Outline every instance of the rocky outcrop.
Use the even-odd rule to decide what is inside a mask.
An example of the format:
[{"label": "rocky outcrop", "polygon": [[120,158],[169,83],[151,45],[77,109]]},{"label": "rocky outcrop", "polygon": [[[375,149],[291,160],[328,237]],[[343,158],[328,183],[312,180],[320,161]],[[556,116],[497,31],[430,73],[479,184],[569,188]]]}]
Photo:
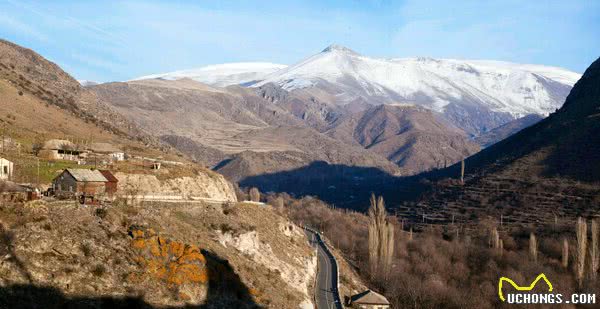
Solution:
[{"label": "rocky outcrop", "polygon": [[180,177],[161,181],[155,175],[116,173],[116,177],[119,181],[118,195],[132,195],[142,197],[157,197],[164,196],[166,199],[174,196],[185,199],[192,198],[196,198],[227,202],[236,202],[237,200],[233,186],[221,175],[216,173],[208,172],[206,173],[200,173],[194,177]]},{"label": "rocky outcrop", "polygon": [[[224,247],[232,247],[239,251],[250,258],[256,263],[274,271],[280,274],[281,278],[305,298],[304,303],[309,303],[312,298],[312,292],[309,288],[316,273],[316,255],[312,255],[307,257],[299,256],[295,256],[288,260],[276,254],[270,244],[260,239],[258,231],[251,231],[236,235],[235,233],[222,231],[218,236],[218,240]],[[295,242],[301,242],[305,240],[303,233],[298,227],[290,223],[285,223],[282,222],[278,225],[281,235],[291,239]]]}]

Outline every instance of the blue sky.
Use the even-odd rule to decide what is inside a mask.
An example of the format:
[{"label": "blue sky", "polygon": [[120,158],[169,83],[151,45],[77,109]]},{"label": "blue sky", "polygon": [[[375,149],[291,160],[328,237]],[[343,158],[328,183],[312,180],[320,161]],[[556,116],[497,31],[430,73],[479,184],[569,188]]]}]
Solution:
[{"label": "blue sky", "polygon": [[320,51],[332,42],[344,45],[366,55],[377,57],[399,57],[422,56],[467,59],[489,59],[560,66],[580,73],[600,55],[600,1],[387,1],[383,0],[291,1],[60,1],[0,0],[0,37],[33,49],[62,67],[76,78],[105,82],[130,79],[138,76],[219,63],[246,61],[263,61],[291,64]]}]

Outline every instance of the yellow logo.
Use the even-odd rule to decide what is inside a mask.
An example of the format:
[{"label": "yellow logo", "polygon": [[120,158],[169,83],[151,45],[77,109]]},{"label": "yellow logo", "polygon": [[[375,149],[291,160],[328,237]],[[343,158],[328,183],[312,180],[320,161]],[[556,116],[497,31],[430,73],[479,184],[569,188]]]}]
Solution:
[{"label": "yellow logo", "polygon": [[553,287],[551,283],[543,273],[540,273],[536,278],[529,286],[521,286],[517,285],[514,281],[509,278],[505,277],[501,277],[498,284],[498,293],[500,300],[505,301],[505,299],[504,295],[502,291],[503,282],[507,282],[511,284],[516,290],[521,291],[531,291],[536,286],[537,282],[543,279],[545,281],[549,288],[549,292],[553,291]]}]

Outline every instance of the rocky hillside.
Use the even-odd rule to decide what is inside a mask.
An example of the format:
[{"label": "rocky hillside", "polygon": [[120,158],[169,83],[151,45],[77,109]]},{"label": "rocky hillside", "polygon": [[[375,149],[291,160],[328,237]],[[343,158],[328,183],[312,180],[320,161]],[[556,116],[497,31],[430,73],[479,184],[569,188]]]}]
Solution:
[{"label": "rocky hillside", "polygon": [[198,305],[202,308],[311,308],[313,278],[316,270],[316,257],[301,229],[274,212],[269,207],[243,203],[225,205],[196,203],[185,205],[152,204],[132,206],[121,204],[109,208],[83,207],[67,202],[37,203],[22,206],[2,204],[0,208],[0,248],[3,258],[0,268],[3,283],[0,289],[0,308],[29,308],[41,302],[48,308],[113,306],[121,308],[130,307],[142,308]]},{"label": "rocky hillside", "polygon": [[565,101],[563,107],[545,119],[490,147],[469,159],[467,163],[476,168],[485,169],[499,161],[503,161],[505,165],[509,165],[512,161],[546,151],[548,155],[540,156],[539,163],[544,169],[536,173],[547,177],[558,176],[585,181],[596,181],[600,179],[600,167],[597,149],[600,144],[597,133],[600,128],[597,118],[600,110],[600,61],[596,60],[586,71],[582,77],[575,85]]},{"label": "rocky hillside", "polygon": [[[164,169],[150,172],[162,180],[172,178],[197,177],[186,186],[193,192],[200,192],[206,187],[215,192],[220,191],[217,198],[228,196],[225,200],[234,195],[230,183],[213,181],[221,176],[204,168],[190,163],[185,157],[168,146],[163,146],[113,109],[97,100],[95,94],[80,87],[79,83],[58,67],[33,51],[5,41],[0,41],[0,119],[3,136],[16,142],[20,147],[4,149],[2,156],[15,163],[14,180],[20,182],[46,184],[64,168],[77,166],[77,162],[53,162],[41,158],[38,166],[38,159],[33,152],[34,148],[39,146],[49,139],[67,139],[79,143],[87,143],[98,142],[109,143],[123,150],[131,157],[159,159],[169,161],[177,161],[184,164],[166,164]],[[113,170],[131,174],[150,173],[148,169],[139,168],[145,162],[141,159],[125,161],[111,167]],[[194,182],[198,188],[191,188]],[[199,181],[198,176],[206,182]],[[86,168],[91,166],[78,166]]]},{"label": "rocky hillside", "polygon": [[76,99],[81,89],[79,83],[55,64],[47,60],[33,51],[4,40],[0,40],[0,70],[2,78],[11,80],[13,84],[25,91],[27,91],[44,100],[65,108],[76,108]]},{"label": "rocky hillside", "polygon": [[0,78],[10,83],[19,93],[28,94],[50,105],[56,106],[84,121],[92,123],[116,135],[141,141],[146,143],[155,142],[151,137],[143,133],[134,125],[106,105],[100,104],[88,92],[84,91],[79,83],[58,66],[31,50],[0,39]]},{"label": "rocky hillside", "polygon": [[272,155],[277,158],[277,152],[291,152],[300,153],[295,157],[302,158],[296,165],[274,165],[254,170],[252,175],[240,170],[236,172],[239,176],[234,179],[270,172],[280,171],[305,165],[318,160],[339,164],[376,167],[395,174],[400,170],[386,159],[359,146],[346,144],[326,136],[307,126],[299,119],[278,105],[267,100],[250,90],[239,87],[217,88],[186,79],[176,81],[156,80],[147,80],[122,83],[112,83],[89,87],[101,101],[112,105],[115,109],[151,133],[191,156],[208,163],[214,163],[225,156],[230,157],[218,166],[226,166],[229,161],[245,151],[259,152],[268,157]]},{"label": "rocky hillside", "polygon": [[478,151],[479,147],[470,141],[462,130],[456,128],[431,111],[424,108],[411,105],[378,105],[361,112],[343,118],[333,124],[327,134],[339,140],[343,140],[350,144],[356,144],[381,155],[400,166],[407,175],[434,168],[440,168],[454,163]]},{"label": "rocky hillside", "polygon": [[[493,145],[466,160],[466,173],[467,177],[465,185],[458,185],[452,181],[441,182],[434,186],[434,190],[426,194],[420,205],[433,214],[443,212],[437,219],[447,222],[454,212],[464,220],[479,213],[492,213],[496,216],[504,215],[505,222],[530,222],[538,220],[551,222],[559,218],[594,215],[598,210],[598,204],[600,173],[600,121],[600,58],[589,67],[568,96],[562,108],[548,117],[508,138]],[[456,165],[447,169],[431,174],[431,178],[458,177],[460,166]]]}]

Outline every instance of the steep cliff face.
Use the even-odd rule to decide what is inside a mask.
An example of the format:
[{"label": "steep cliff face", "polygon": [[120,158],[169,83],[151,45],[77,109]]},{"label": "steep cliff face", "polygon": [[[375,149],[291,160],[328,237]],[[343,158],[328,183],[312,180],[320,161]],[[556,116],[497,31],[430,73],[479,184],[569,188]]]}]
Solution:
[{"label": "steep cliff face", "polygon": [[[280,248],[277,243],[263,241],[259,232],[255,231],[251,231],[237,235],[230,231],[221,231],[218,240],[223,246],[233,248],[251,258],[254,262],[280,274],[281,278],[290,284],[299,294],[305,297],[304,303],[310,303],[312,298],[312,292],[310,288],[312,285],[312,280],[316,272],[317,262],[316,255],[300,256],[295,256],[287,254],[284,248]],[[292,224],[285,222],[279,222],[279,234],[291,240],[294,244],[298,243],[300,248],[305,238],[304,234],[300,228]]]},{"label": "steep cliff face", "polygon": [[163,196],[167,198],[174,196],[185,198],[196,198],[227,202],[236,202],[237,198],[232,184],[221,175],[213,172],[207,171],[205,172],[199,172],[195,177],[181,177],[169,179],[161,181],[155,175],[141,174],[116,173],[116,177],[119,181],[119,188],[118,195],[156,196],[157,197]]}]

